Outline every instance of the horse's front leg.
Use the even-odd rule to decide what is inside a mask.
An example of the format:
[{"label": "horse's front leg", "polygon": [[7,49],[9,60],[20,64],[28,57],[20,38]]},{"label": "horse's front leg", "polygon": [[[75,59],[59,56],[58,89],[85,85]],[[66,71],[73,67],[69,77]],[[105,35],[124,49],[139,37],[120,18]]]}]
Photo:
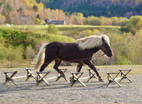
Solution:
[{"label": "horse's front leg", "polygon": [[89,61],[84,61],[84,63],[90,67],[96,74],[98,78],[99,82],[103,82],[103,81],[97,70],[93,64]]}]

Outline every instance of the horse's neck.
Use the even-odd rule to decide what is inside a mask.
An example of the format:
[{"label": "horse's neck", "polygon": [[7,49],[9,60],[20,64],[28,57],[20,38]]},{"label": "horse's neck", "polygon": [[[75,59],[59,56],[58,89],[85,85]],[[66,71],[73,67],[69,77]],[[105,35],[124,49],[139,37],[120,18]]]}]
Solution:
[{"label": "horse's neck", "polygon": [[98,47],[96,47],[92,49],[87,49],[82,52],[85,53],[86,53],[91,56],[95,53],[101,49]]},{"label": "horse's neck", "polygon": [[96,47],[92,49],[91,50],[93,54],[100,50],[100,47]]}]

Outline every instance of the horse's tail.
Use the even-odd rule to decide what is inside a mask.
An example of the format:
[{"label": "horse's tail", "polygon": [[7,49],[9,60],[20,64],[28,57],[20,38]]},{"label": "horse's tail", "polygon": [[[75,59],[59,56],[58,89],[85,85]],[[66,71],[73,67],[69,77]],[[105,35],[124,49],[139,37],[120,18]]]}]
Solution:
[{"label": "horse's tail", "polygon": [[34,68],[34,70],[39,70],[41,66],[44,62],[45,56],[45,48],[47,44],[48,43],[44,43],[41,47],[39,51],[37,56],[37,60],[36,64]]}]

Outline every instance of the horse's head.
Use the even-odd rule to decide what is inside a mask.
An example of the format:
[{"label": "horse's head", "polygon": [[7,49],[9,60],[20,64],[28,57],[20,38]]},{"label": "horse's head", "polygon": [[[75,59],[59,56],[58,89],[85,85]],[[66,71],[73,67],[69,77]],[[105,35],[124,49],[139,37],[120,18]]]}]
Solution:
[{"label": "horse's head", "polygon": [[112,51],[109,43],[109,38],[107,37],[102,37],[102,42],[101,49],[104,53],[105,54],[109,57],[113,56],[112,55]]},{"label": "horse's head", "polygon": [[103,35],[103,34],[99,36],[94,35],[87,37],[76,40],[78,41],[76,42],[81,50],[90,49],[98,48],[102,50],[104,53],[105,54],[109,57],[113,56],[112,55],[112,52],[110,46],[110,41],[108,36],[107,35]]}]

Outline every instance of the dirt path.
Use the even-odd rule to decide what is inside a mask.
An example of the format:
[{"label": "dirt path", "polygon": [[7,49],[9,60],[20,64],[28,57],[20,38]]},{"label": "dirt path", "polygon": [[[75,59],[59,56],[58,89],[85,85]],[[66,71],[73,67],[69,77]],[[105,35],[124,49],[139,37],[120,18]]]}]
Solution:
[{"label": "dirt path", "polygon": [[[46,103],[53,104],[76,104],[74,103],[81,104],[142,104],[142,66],[97,66],[97,68],[100,68],[99,72],[102,77],[104,80],[103,84],[99,82],[95,79],[90,80],[92,81],[86,83],[85,80],[83,80],[87,86],[86,87],[82,87],[79,83],[74,85],[73,87],[70,87],[70,83],[65,81],[62,79],[57,82],[53,80],[52,80],[48,82],[52,85],[48,86],[47,87],[44,83],[39,86],[39,87],[35,86],[35,82],[34,79],[30,79],[29,81],[25,82],[24,79],[16,80],[16,82],[19,86],[17,87],[10,83],[5,87],[3,84],[4,80],[4,76],[3,71],[11,71],[18,70],[18,72],[17,76],[24,75],[26,74],[26,71],[22,68],[9,68],[11,69],[5,68],[1,68],[0,71],[0,104],[15,104],[13,103],[22,104],[36,104],[34,103],[43,104],[48,104]],[[133,83],[127,83],[127,80],[122,83],[122,87],[118,88],[116,84],[109,86],[111,87],[106,88],[107,82],[107,77],[106,72],[116,72],[118,68],[119,69],[129,69],[129,68],[133,69],[131,73],[129,75],[130,77],[133,81]],[[69,78],[71,76],[70,71],[75,71],[75,67],[71,66],[73,67],[69,67],[67,73],[66,71],[66,76]],[[87,76],[88,73],[85,66],[84,67],[82,71],[85,73],[83,76]],[[56,76],[56,72],[50,74],[50,76]],[[47,69],[50,70],[51,68]]]}]

